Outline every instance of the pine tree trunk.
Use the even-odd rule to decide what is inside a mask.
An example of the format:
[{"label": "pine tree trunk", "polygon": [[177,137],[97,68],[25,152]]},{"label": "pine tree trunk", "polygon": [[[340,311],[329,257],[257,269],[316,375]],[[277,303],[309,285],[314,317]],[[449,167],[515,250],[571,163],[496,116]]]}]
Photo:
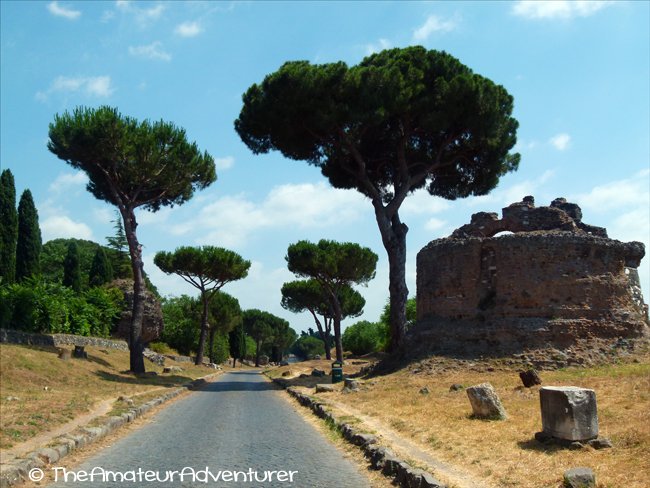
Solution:
[{"label": "pine tree trunk", "polygon": [[[310,310],[313,316],[320,336],[324,344],[326,359],[331,361],[331,354],[329,342],[329,330],[330,328],[326,325],[324,329],[323,326],[318,318],[316,314],[313,310]],[[324,316],[325,325],[327,323],[327,318]]]},{"label": "pine tree trunk", "polygon": [[133,208],[120,208],[124,223],[125,232],[129,247],[134,284],[132,319],[129,339],[130,361],[130,371],[136,374],[140,374],[145,372],[144,359],[143,353],[144,347],[142,340],[142,331],[144,315],[144,304],[145,300],[144,289],[144,277],[142,255],[142,249],[137,239],[136,231],[137,225]]},{"label": "pine tree trunk", "polygon": [[259,362],[261,347],[261,342],[262,341],[258,340],[256,342],[256,351],[255,366],[258,367],[259,367]]},{"label": "pine tree trunk", "polygon": [[208,325],[208,307],[209,303],[208,298],[203,290],[201,290],[202,294],[203,309],[202,312],[201,329],[195,365],[201,365],[203,361],[205,345],[206,341]]},{"label": "pine tree trunk", "polygon": [[402,347],[406,331],[406,304],[408,297],[408,288],[406,284],[405,270],[406,264],[406,236],[409,228],[401,222],[397,212],[389,219],[383,206],[374,202],[375,212],[383,244],[387,252],[389,264],[389,292],[390,314],[390,339],[389,352],[396,352]]},{"label": "pine tree trunk", "polygon": [[[331,360],[331,346],[330,342],[331,324],[331,317],[330,319],[324,318],[325,323],[324,338],[325,350],[326,358],[327,360]],[[328,322],[329,319],[329,324]]]},{"label": "pine tree trunk", "polygon": [[216,362],[214,356],[214,339],[216,331],[216,327],[213,326],[209,331],[208,355],[209,355],[210,360],[211,364]]},{"label": "pine tree trunk", "polygon": [[336,354],[336,360],[342,364],[343,364],[343,353],[341,333],[341,322],[342,312],[340,304],[337,297],[337,293],[333,292],[331,294],[331,300],[334,313],[333,321],[335,342]]}]

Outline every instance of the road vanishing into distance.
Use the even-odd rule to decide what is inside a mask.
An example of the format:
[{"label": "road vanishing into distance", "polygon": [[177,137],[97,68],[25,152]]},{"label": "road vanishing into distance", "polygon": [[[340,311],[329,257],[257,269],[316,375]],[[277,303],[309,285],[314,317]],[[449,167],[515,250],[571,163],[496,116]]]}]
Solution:
[{"label": "road vanishing into distance", "polygon": [[[75,483],[71,473],[65,483],[61,469],[57,481],[49,487],[69,487],[232,487],[367,488],[370,483],[361,470],[291,408],[282,391],[255,370],[225,373],[201,389],[173,403],[155,415],[148,424],[132,432],[69,471],[81,475]],[[94,468],[94,479],[89,480]],[[87,481],[79,481],[87,475]]]}]

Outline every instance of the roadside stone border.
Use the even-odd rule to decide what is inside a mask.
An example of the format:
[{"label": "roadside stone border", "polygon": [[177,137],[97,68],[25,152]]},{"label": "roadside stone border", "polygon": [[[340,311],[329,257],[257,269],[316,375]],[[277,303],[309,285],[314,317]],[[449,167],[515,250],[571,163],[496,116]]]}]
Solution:
[{"label": "roadside stone border", "polygon": [[[427,472],[413,467],[403,460],[398,458],[391,449],[378,445],[378,438],[374,435],[360,432],[352,426],[337,419],[331,412],[326,409],[327,404],[318,401],[290,386],[286,391],[298,401],[301,405],[311,409],[315,415],[333,425],[347,441],[361,448],[373,469],[381,471],[383,475],[393,479],[394,484],[403,488],[448,488],[443,483],[437,480],[434,476]],[[284,382],[278,382],[281,386]]]},{"label": "roadside stone border", "polygon": [[112,416],[101,420],[101,425],[80,427],[71,432],[53,439],[49,445],[31,452],[20,458],[9,460],[0,466],[0,488],[6,488],[19,485],[28,480],[28,473],[35,468],[43,468],[47,465],[55,463],[72,452],[95,442],[118,429],[127,423],[132,422],[153,408],[174,398],[187,390],[197,390],[206,384],[208,380],[219,375],[221,373],[214,373],[187,383],[182,386],[153,399],[142,405],[133,408],[119,416]]}]

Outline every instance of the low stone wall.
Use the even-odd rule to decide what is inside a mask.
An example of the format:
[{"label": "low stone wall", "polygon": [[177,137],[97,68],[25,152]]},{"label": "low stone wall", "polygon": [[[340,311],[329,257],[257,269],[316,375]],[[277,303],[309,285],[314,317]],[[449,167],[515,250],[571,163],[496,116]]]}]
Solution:
[{"label": "low stone wall", "polygon": [[0,329],[0,343],[20,344],[42,346],[51,346],[55,347],[67,345],[82,346],[91,346],[128,351],[128,345],[126,341],[103,338],[81,336],[65,334],[38,334],[9,329]]},{"label": "low stone wall", "polygon": [[[319,417],[335,426],[347,441],[361,448],[373,469],[380,470],[382,474],[393,479],[395,485],[404,488],[416,487],[421,488],[446,488],[446,486],[429,473],[411,466],[403,460],[398,458],[394,452],[388,448],[378,445],[376,436],[360,432],[350,425],[339,420],[326,408],[326,404],[319,402],[291,387],[285,390],[302,405],[309,408]],[[275,381],[282,386],[287,386],[281,381]]]}]

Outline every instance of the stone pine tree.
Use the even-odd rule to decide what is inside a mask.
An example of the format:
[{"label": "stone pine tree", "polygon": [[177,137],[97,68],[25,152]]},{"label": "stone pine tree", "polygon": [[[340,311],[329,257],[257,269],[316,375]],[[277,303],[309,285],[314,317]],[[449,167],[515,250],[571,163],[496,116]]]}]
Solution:
[{"label": "stone pine tree", "polygon": [[49,127],[48,149],[58,157],[75,168],[84,171],[89,179],[87,189],[97,198],[116,206],[121,217],[130,257],[134,286],[133,310],[129,341],[130,353],[130,370],[134,373],[144,373],[142,330],[145,286],[141,244],[137,236],[136,209],[141,208],[154,212],[165,206],[180,205],[190,199],[196,190],[205,188],[216,180],[214,160],[207,152],[200,152],[196,143],[188,141],[184,130],[164,121],[152,122],[148,120],[142,121],[120,114],[117,109],[104,106],[96,109],[80,107],[71,113],[57,114]]},{"label": "stone pine tree", "polygon": [[343,362],[343,353],[341,339],[341,321],[344,315],[344,311],[341,297],[345,295],[344,289],[354,284],[367,284],[375,275],[375,270],[378,257],[372,250],[354,243],[342,243],[323,239],[316,244],[306,241],[300,241],[289,246],[286,258],[289,270],[298,276],[315,280],[326,290],[332,310],[333,325],[336,351],[336,361]]},{"label": "stone pine tree", "polygon": [[77,293],[81,292],[81,275],[79,254],[79,250],[76,241],[71,241],[68,245],[67,252],[63,264],[63,277],[62,284],[70,288]]},{"label": "stone pine tree", "polygon": [[12,173],[9,169],[5,169],[0,175],[0,283],[5,284],[9,284],[15,282],[16,254],[17,237],[18,227],[18,216],[16,208],[16,194],[14,178]]},{"label": "stone pine tree", "polygon": [[405,308],[408,292],[405,276],[407,227],[398,213],[404,200],[417,189],[424,188],[432,195],[450,199],[486,194],[498,184],[500,177],[518,167],[519,155],[508,153],[516,143],[517,121],[512,117],[513,99],[503,87],[476,73],[447,53],[415,46],[379,52],[364,59],[358,65],[349,67],[343,62],[313,65],[306,61],[287,62],[259,84],[252,85],[243,96],[243,107],[234,127],[245,144],[256,154],[277,150],[287,157],[317,166],[334,187],[358,190],[371,201],[389,264],[389,290],[391,305],[391,349],[400,348],[406,326]]},{"label": "stone pine tree", "polygon": [[255,356],[255,365],[257,368],[260,364],[260,357],[262,346],[271,339],[273,332],[273,317],[270,313],[256,309],[251,309],[243,311],[243,326],[245,331],[255,342],[256,347]]},{"label": "stone pine tree", "polygon": [[177,274],[185,281],[198,289],[201,294],[202,310],[201,329],[197,354],[195,362],[198,365],[202,364],[209,325],[208,321],[210,303],[215,294],[226,284],[247,277],[250,261],[244,260],[238,253],[223,248],[211,246],[193,247],[184,246],[178,248],[173,252],[158,252],[154,258],[154,262],[165,274]]},{"label": "stone pine tree", "polygon": [[233,368],[235,368],[237,359],[242,360],[246,357],[246,336],[243,325],[243,321],[229,333],[229,346],[230,354],[233,359]]},{"label": "stone pine tree", "polygon": [[38,213],[33,200],[31,192],[27,189],[22,193],[18,207],[18,231],[16,253],[16,280],[21,281],[32,276],[36,276],[40,274],[40,256],[42,248],[41,232],[39,225]]},{"label": "stone pine tree", "polygon": [[94,287],[98,287],[110,282],[113,280],[113,271],[112,266],[104,250],[101,246],[98,246],[92,261],[89,273],[89,286]]},{"label": "stone pine tree", "polygon": [[[282,299],[281,303],[282,307],[295,313],[309,312],[313,317],[319,334],[325,346],[326,359],[331,361],[331,347],[330,340],[334,315],[333,308],[327,290],[315,279],[291,281],[284,284],[281,289]],[[348,285],[343,285],[339,291],[339,298],[342,314],[341,319],[359,316],[363,311],[365,300],[358,292]],[[322,316],[322,322],[318,317]]]},{"label": "stone pine tree", "polygon": [[218,291],[213,297],[210,303],[209,308],[208,341],[208,347],[210,362],[215,363],[214,349],[215,337],[218,333],[223,335],[227,335],[242,322],[242,311],[238,300],[234,297],[222,291]]}]

